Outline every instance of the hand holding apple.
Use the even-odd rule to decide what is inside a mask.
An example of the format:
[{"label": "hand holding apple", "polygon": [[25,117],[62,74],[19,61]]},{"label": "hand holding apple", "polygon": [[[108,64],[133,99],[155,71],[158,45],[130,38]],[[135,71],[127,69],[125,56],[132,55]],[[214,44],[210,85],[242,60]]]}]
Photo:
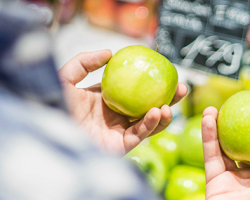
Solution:
[{"label": "hand holding apple", "polygon": [[[213,107],[208,107],[203,113],[202,130],[203,144],[205,165],[206,179],[207,186],[206,187],[206,200],[219,199],[236,200],[234,199],[248,200],[250,193],[249,187],[250,179],[250,170],[248,165],[242,163],[238,163],[239,167],[237,167],[235,162],[229,158],[221,151],[218,138],[216,121],[218,116],[218,111]],[[241,148],[240,146],[237,147]]]},{"label": "hand holding apple", "polygon": [[[81,53],[67,63],[59,72],[60,78],[65,91],[65,95],[69,108],[69,110],[72,115],[84,129],[99,147],[111,153],[118,153],[123,155],[135,147],[144,139],[150,135],[155,134],[165,129],[172,120],[170,106],[164,105],[160,108],[151,108],[141,120],[132,122],[129,121],[128,117],[117,113],[110,109],[104,102],[102,97],[100,84],[84,89],[75,87],[75,85],[86,77],[88,73],[98,69],[108,62],[112,55],[111,50],[104,50],[90,53]],[[187,88],[183,83],[179,83],[174,97],[170,105],[175,104],[183,98],[187,92]]]},{"label": "hand holding apple", "polygon": [[159,108],[166,104],[169,105],[173,98],[177,88],[178,80],[178,75],[176,69],[165,57],[153,50],[143,46],[136,45],[126,47],[120,50],[111,58],[106,67],[103,75],[102,84],[102,92],[103,98],[107,106],[118,113],[136,119],[141,119],[151,108],[155,107]]},{"label": "hand holding apple", "polygon": [[233,95],[224,103],[219,112],[218,121],[217,119],[218,133],[219,141],[222,148],[226,155],[233,160],[238,161],[245,162],[250,164],[250,147],[249,149],[250,141],[250,90],[244,90]]}]

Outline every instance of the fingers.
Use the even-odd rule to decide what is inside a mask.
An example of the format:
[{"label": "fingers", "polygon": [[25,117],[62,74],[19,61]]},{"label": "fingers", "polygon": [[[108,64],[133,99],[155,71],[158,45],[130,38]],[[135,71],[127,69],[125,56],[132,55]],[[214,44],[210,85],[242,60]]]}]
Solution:
[{"label": "fingers", "polygon": [[108,62],[112,55],[112,52],[109,50],[101,50],[101,51],[82,53],[78,54],[77,56],[72,59],[67,63],[65,65],[60,71],[59,69],[59,76],[63,82],[66,82],[75,85],[87,76],[88,73],[98,69],[104,65]]},{"label": "fingers", "polygon": [[124,143],[126,151],[126,153],[133,149],[135,147],[144,139],[150,135],[155,129],[158,125],[161,119],[161,110],[157,108],[153,108],[149,110],[149,112],[145,115],[146,116],[137,123],[129,128],[125,131],[124,139]]},{"label": "fingers", "polygon": [[188,90],[187,86],[183,83],[178,83],[175,95],[171,103],[170,102],[170,106],[171,106],[177,103],[178,102],[187,94]]},{"label": "fingers", "polygon": [[218,113],[218,112],[214,107],[209,107],[204,111],[203,115],[202,126],[202,132],[203,148],[205,164],[206,177],[206,181],[207,183],[214,178],[224,172],[225,172],[226,168],[222,155],[220,148],[218,139],[217,134],[217,128],[216,121]]},{"label": "fingers", "polygon": [[150,136],[154,135],[160,132],[166,128],[172,121],[172,113],[170,107],[166,105],[162,105],[161,109],[156,108],[152,108],[146,115],[144,118],[129,128],[125,133],[124,140],[124,144],[126,145],[125,150],[126,148],[127,152],[134,148],[135,147],[143,140],[147,137]]},{"label": "fingers", "polygon": [[217,120],[218,114],[218,112],[216,108],[214,107],[209,107],[205,109],[203,113],[203,117],[207,116],[208,115],[212,116],[215,120]]},{"label": "fingers", "polygon": [[[226,156],[224,152],[221,149],[220,147],[220,149],[222,156],[226,169],[227,170],[233,170],[237,169],[237,166],[235,162]],[[217,120],[218,114],[218,112],[216,108],[212,107],[208,107],[208,108],[204,110],[203,114],[203,118],[204,117],[208,115],[212,116],[215,120]]]},{"label": "fingers", "polygon": [[158,125],[155,129],[151,134],[150,136],[152,136],[162,131],[167,128],[167,127],[172,121],[172,112],[169,106],[165,105],[164,104],[161,108],[161,117],[160,121]]}]

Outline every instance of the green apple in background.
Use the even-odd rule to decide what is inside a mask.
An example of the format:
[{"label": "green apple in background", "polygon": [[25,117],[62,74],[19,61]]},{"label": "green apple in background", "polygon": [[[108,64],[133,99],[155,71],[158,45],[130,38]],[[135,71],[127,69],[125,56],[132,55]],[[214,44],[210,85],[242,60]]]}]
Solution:
[{"label": "green apple in background", "polygon": [[239,74],[239,80],[241,80],[244,86],[245,91],[246,90],[249,90],[250,88],[250,66],[246,65],[247,66],[243,66],[240,71]]},{"label": "green apple in background", "polygon": [[195,166],[200,167],[204,167],[204,160],[203,153],[202,138],[201,129],[202,119],[202,115],[196,115],[195,117],[189,118],[184,128],[183,132],[184,133],[179,136],[180,141],[179,146],[180,144],[180,153],[181,159],[184,163]]},{"label": "green apple in background", "polygon": [[164,161],[162,155],[153,148],[147,144],[140,144],[131,151],[125,156],[125,159],[127,159],[135,163],[143,173],[151,186],[158,193],[160,193],[164,188],[168,173],[169,169],[165,162]]},{"label": "green apple in background", "polygon": [[215,90],[214,88],[209,85],[205,84],[205,85],[194,86],[193,88],[186,97],[182,100],[181,105],[183,114],[187,117],[191,117],[198,114],[202,114],[206,107],[213,106],[218,109],[222,106],[224,102],[222,96],[219,91]]},{"label": "green apple in background", "polygon": [[165,104],[169,105],[175,94],[178,82],[178,75],[175,68],[168,59],[155,51],[144,46],[135,45],[126,47],[120,50],[111,58],[106,67],[103,76],[101,87],[104,101],[109,108],[119,113],[136,119],[140,119],[153,107],[160,107]]},{"label": "green apple in background", "polygon": [[151,146],[159,152],[164,158],[164,162],[171,168],[178,164],[180,159],[180,155],[178,141],[178,136],[169,132],[166,129],[161,132],[151,137],[150,138],[149,142]]},{"label": "green apple in background", "polygon": [[237,80],[232,78],[224,77],[226,76],[215,75],[211,75],[209,79],[208,86],[209,84],[212,88],[220,93],[223,99],[223,102],[225,102],[229,97],[238,92],[244,89],[244,86],[242,81],[241,80]]},{"label": "green apple in background", "polygon": [[250,90],[245,90],[237,93],[230,97],[223,105],[219,113],[217,122],[218,132],[218,136],[221,147],[227,156],[233,160],[237,161],[241,161],[250,164]]},{"label": "green apple in background", "polygon": [[191,195],[190,195],[182,199],[183,200],[205,200],[205,193],[199,193]]},{"label": "green apple in background", "polygon": [[190,166],[186,165],[179,165],[174,168],[173,169],[170,175],[168,188],[167,186],[165,193],[165,196],[167,200],[181,200],[186,197],[193,194],[200,193],[204,193],[205,191],[206,184],[205,177],[205,173],[203,169]]}]

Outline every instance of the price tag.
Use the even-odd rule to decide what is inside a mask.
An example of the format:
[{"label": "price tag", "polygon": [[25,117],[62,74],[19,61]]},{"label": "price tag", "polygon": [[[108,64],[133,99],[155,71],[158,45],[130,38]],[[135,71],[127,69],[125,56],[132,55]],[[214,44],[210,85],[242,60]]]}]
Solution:
[{"label": "price tag", "polygon": [[163,0],[160,8],[159,21],[159,25],[155,42],[159,45],[159,52],[165,56],[170,60],[178,64],[183,67],[189,68],[193,68],[204,71],[209,73],[213,73],[230,77],[237,79],[241,65],[242,58],[247,48],[245,40],[250,20],[250,15],[249,11],[250,5],[250,1],[208,0]]}]

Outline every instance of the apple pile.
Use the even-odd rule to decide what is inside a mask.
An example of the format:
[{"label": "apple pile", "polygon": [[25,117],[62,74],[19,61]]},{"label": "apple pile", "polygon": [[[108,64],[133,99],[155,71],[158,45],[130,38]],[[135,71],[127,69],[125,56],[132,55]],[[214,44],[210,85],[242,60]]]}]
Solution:
[{"label": "apple pile", "polygon": [[136,164],[143,173],[144,174],[146,179],[152,187],[157,193],[160,193],[164,188],[165,182],[168,176],[169,168],[167,161],[166,163],[163,156],[151,145],[147,145],[143,144],[145,145],[140,145],[138,146],[126,155],[126,159],[130,159],[128,160],[131,161]]},{"label": "apple pile", "polygon": [[[204,163],[202,151],[201,136],[200,138],[201,130],[201,116],[199,115],[188,121],[182,134],[175,134],[170,132],[166,129],[157,135],[151,137],[144,141],[125,156],[124,159],[126,159],[137,165],[148,182],[153,187],[154,191],[167,200],[182,200],[186,199],[203,200],[205,199],[205,187],[206,185],[205,180]],[[183,148],[183,138],[187,139],[187,147]],[[191,151],[190,154],[184,152],[186,151]]]},{"label": "apple pile", "polygon": [[[144,176],[155,192],[164,199],[169,200],[205,200],[205,188],[206,184],[205,180],[204,163],[202,150],[201,131],[201,124],[202,116],[198,115],[188,120],[184,129],[183,133],[176,134],[172,133],[166,129],[157,135],[151,137],[144,141],[125,156],[124,158],[138,166]],[[187,140],[185,144],[183,143],[185,139]]]},{"label": "apple pile", "polygon": [[180,156],[182,161],[186,164],[190,165],[204,168],[204,158],[203,154],[202,137],[201,129],[202,119],[202,115],[199,114],[189,119],[188,120],[184,128],[184,130],[181,136],[180,137]]},{"label": "apple pile", "polygon": [[169,185],[167,189],[166,190],[165,195],[167,200],[179,200],[187,198],[191,196],[194,196],[199,194],[199,198],[195,197],[200,200],[205,200],[205,186],[206,188],[205,174],[204,170],[199,168],[186,165],[180,165],[178,166],[177,166],[172,170],[171,175],[169,179]]},{"label": "apple pile", "polygon": [[167,129],[156,135],[148,138],[126,155],[125,158],[137,165],[148,181],[156,193],[157,193],[166,200],[205,200],[205,188],[206,184],[205,180],[204,163],[202,143],[201,132],[202,115],[199,114],[191,118],[187,119],[183,131],[180,133],[173,133]]},{"label": "apple pile", "polygon": [[198,114],[202,114],[205,109],[210,106],[216,107],[218,111],[219,110],[225,101],[231,96],[236,93],[245,89],[243,80],[238,80],[217,75],[210,75],[206,83],[201,85],[196,85],[194,84],[189,90],[189,94],[182,100],[181,104],[182,112],[185,117],[191,117]]},{"label": "apple pile", "polygon": [[[202,144],[201,129],[202,115],[199,114],[187,119],[182,133],[173,134],[167,129],[156,135],[151,137],[130,152],[125,158],[131,160],[139,166],[139,157],[147,160],[144,164],[140,164],[140,168],[154,190],[164,198],[167,200],[205,200],[205,181],[204,164]],[[217,123],[219,141],[222,149],[228,157],[236,161],[250,164],[250,152],[249,150],[250,136],[249,132],[250,128],[249,118],[250,120],[250,90],[244,90],[236,93],[226,100],[219,112]],[[162,181],[157,174],[158,171],[166,181]],[[149,155],[147,149],[150,149],[156,153]],[[161,170],[165,168],[166,172],[164,174]],[[137,150],[141,148],[141,152]],[[155,167],[149,167],[150,165]]]}]

